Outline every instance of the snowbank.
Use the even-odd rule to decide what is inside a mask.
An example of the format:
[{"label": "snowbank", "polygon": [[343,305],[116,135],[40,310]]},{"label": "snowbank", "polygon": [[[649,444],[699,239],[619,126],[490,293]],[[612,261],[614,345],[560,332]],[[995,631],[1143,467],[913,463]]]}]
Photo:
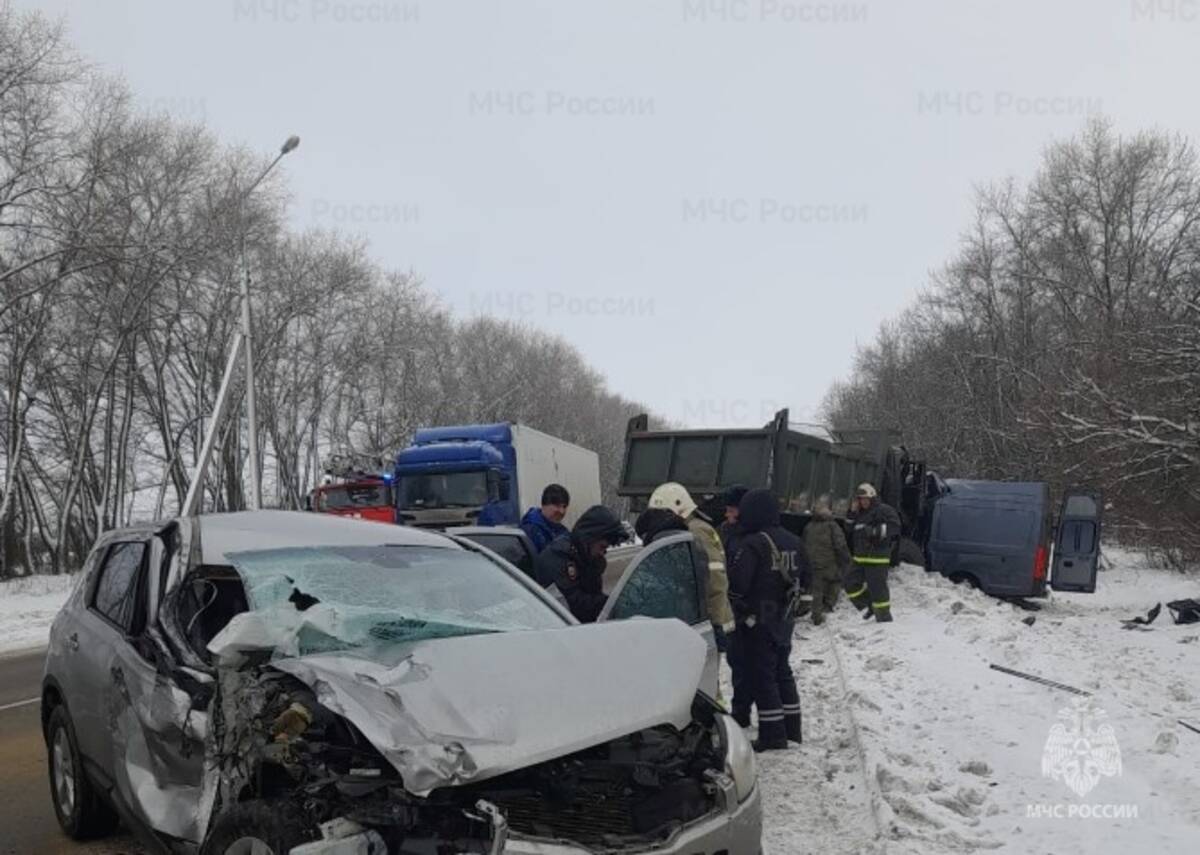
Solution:
[{"label": "snowbank", "polygon": [[[1200,625],[1174,626],[1166,609],[1148,630],[1124,630],[1119,622],[1174,598],[1200,597],[1200,579],[1152,567],[1137,554],[1107,550],[1109,569],[1101,574],[1096,595],[1052,595],[1038,612],[1027,612],[914,567],[899,567],[891,576],[895,624],[864,623],[843,601],[824,628],[800,624],[793,657],[804,709],[805,745],[789,752],[764,755],[760,763],[767,812],[765,841],[771,853],[956,853],[985,850],[1021,853],[1080,851],[1107,853],[1194,851],[1200,831],[1200,736],[1176,723],[1180,718],[1200,728]],[[992,662],[1090,691],[1090,699],[990,670]],[[1115,744],[1120,766],[1100,754]],[[1066,734],[1066,755],[1051,734]],[[1079,756],[1093,764],[1072,765]]]},{"label": "snowbank", "polygon": [[72,575],[47,576],[38,575],[0,583],[0,653],[38,648],[45,645],[51,623],[69,594],[76,577]]}]

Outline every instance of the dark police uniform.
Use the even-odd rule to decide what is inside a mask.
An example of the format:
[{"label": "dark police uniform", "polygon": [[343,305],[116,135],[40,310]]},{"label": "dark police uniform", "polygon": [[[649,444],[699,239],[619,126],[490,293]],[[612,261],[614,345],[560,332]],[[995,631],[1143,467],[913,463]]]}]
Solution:
[{"label": "dark police uniform", "polygon": [[789,662],[794,619],[789,613],[789,607],[799,590],[807,590],[808,570],[803,548],[799,538],[780,527],[777,500],[767,489],[749,491],[739,506],[740,541],[730,576],[731,599],[737,616],[738,660],[746,672],[753,702],[758,708],[759,738],[754,742],[755,751],[786,748],[789,740],[801,742],[801,713],[798,692]]},{"label": "dark police uniform", "polygon": [[603,591],[603,578],[607,565],[605,557],[592,557],[590,550],[591,543],[602,541],[609,545],[620,542],[624,534],[616,516],[604,506],[593,506],[583,513],[569,534],[559,536],[536,556],[534,567],[536,579],[545,587],[554,584],[563,596],[572,614],[581,622],[595,622],[608,598]]},{"label": "dark police uniform", "polygon": [[[732,688],[731,715],[740,726],[749,727],[751,723],[751,713],[753,706],[752,687],[748,679],[749,673],[741,655],[742,635],[736,628],[725,635],[726,657],[730,670]],[[726,521],[721,524],[719,535],[725,551],[727,568],[731,574],[743,536],[740,524]]]}]

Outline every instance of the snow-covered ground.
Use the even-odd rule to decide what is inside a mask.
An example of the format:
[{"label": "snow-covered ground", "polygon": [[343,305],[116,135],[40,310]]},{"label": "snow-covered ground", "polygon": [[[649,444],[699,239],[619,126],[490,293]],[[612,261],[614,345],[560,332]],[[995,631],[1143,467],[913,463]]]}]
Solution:
[{"label": "snow-covered ground", "polygon": [[46,643],[50,625],[69,593],[75,577],[70,575],[55,576],[35,576],[0,583],[0,654],[43,647]]},{"label": "snow-covered ground", "polygon": [[[1039,612],[1026,612],[911,566],[893,570],[891,596],[896,622],[889,624],[864,623],[843,600],[824,628],[801,623],[793,658],[804,707],[805,744],[788,752],[764,755],[760,761],[767,811],[765,839],[771,853],[957,853],[983,849],[1019,853],[1078,852],[1200,852],[1200,735],[1177,724],[1178,719],[1200,726],[1200,624],[1175,626],[1166,608],[1148,631],[1124,630],[1119,620],[1143,614],[1157,602],[1200,596],[1200,578],[1149,568],[1139,556],[1110,549],[1105,555],[1112,569],[1102,573],[1095,595],[1053,594]],[[1066,742],[1083,757],[1114,741],[1120,753],[1119,776],[1111,760],[1074,792],[1062,775],[1056,780],[1043,774],[1043,757],[1054,724],[1072,734],[1081,720],[1058,715],[1089,699],[990,670],[991,663],[1039,675],[1093,693],[1082,719],[1093,730],[1091,739]]]}]

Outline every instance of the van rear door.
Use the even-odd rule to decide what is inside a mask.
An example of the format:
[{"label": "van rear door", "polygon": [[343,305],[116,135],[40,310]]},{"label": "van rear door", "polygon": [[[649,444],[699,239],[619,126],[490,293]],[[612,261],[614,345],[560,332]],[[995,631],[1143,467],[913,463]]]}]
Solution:
[{"label": "van rear door", "polygon": [[1091,593],[1095,591],[1099,559],[1103,502],[1100,493],[1084,489],[1071,489],[1064,496],[1055,541],[1051,580],[1052,590]]}]

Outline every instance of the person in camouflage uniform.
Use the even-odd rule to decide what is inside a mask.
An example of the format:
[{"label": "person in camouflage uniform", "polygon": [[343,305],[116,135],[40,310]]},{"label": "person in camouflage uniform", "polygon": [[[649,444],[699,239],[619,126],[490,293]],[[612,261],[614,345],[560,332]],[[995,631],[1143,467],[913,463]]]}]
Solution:
[{"label": "person in camouflage uniform", "polygon": [[827,500],[821,498],[814,507],[813,517],[803,529],[803,543],[811,570],[812,619],[813,625],[821,625],[824,621],[826,612],[831,611],[836,604],[850,560],[850,554],[844,531],[835,520]]}]

